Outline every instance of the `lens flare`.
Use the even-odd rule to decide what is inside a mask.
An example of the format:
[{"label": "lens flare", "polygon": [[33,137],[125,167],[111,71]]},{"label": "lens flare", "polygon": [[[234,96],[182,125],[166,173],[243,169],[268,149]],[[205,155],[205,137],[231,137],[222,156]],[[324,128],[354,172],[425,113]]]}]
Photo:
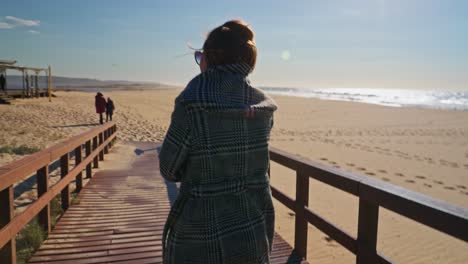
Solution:
[{"label": "lens flare", "polygon": [[282,51],[281,55],[281,59],[285,61],[288,61],[290,59],[291,55],[289,50],[285,50],[283,51]]}]

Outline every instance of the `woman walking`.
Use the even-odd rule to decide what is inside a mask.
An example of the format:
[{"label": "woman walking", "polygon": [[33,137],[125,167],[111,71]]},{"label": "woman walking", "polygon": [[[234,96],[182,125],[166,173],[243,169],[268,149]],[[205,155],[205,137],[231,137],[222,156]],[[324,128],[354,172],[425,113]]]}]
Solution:
[{"label": "woman walking", "polygon": [[102,93],[98,92],[95,97],[95,103],[96,113],[99,114],[99,118],[100,124],[103,124],[103,113],[107,112],[106,111],[106,105],[107,103]]},{"label": "woman walking", "polygon": [[269,165],[268,142],[273,122],[273,113],[277,108],[273,100],[258,89],[251,86],[247,76],[254,69],[257,55],[253,32],[245,22],[237,20],[227,22],[211,31],[206,39],[202,50],[195,52],[195,59],[202,72],[191,80],[182,93],[176,98],[170,126],[159,154],[161,175],[168,180],[181,182],[179,194],[168,217],[163,235],[164,263],[204,263],[208,264],[231,263],[269,263],[269,255],[271,251],[274,232],[274,212],[267,172]]}]

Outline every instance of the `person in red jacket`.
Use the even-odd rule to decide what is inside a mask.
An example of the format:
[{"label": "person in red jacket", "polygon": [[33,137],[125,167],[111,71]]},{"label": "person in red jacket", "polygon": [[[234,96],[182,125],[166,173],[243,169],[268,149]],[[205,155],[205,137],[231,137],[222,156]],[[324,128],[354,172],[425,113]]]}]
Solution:
[{"label": "person in red jacket", "polygon": [[100,124],[103,124],[103,113],[106,112],[106,106],[107,102],[102,93],[98,92],[96,96],[95,97],[95,101],[96,113],[98,113],[100,117]]}]

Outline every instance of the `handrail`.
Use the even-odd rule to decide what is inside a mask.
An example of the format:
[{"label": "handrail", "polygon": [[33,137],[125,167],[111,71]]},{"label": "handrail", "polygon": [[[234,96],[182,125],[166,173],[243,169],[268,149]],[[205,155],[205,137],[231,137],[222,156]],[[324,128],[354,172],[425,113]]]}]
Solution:
[{"label": "handrail", "polygon": [[[62,206],[64,210],[68,209],[70,202],[70,195],[69,184],[76,179],[76,192],[80,191],[82,187],[82,172],[86,169],[86,178],[92,178],[92,163],[94,168],[99,168],[99,161],[104,159],[105,155],[116,139],[116,125],[112,123],[106,123],[87,132],[80,134],[51,147],[4,166],[0,168],[0,263],[16,263],[16,246],[15,242],[16,236],[34,217],[38,216],[39,223],[46,233],[51,232],[50,209],[50,202],[56,195],[61,194]],[[37,183],[38,199],[19,215],[15,216],[14,208],[13,185],[19,181],[29,177],[37,172]],[[49,165],[57,161],[60,160],[61,174],[61,179],[54,185],[50,187],[48,182],[49,174]],[[72,151],[75,155],[75,165],[69,172],[69,155]],[[82,161],[83,144],[85,148],[85,156]]]},{"label": "handrail", "polygon": [[[295,252],[302,257],[307,258],[307,223],[311,224],[329,236],[357,256],[356,263],[360,264],[369,263],[393,263],[379,254],[376,249],[379,206],[382,207],[461,240],[468,242],[468,209],[462,208],[407,189],[367,177],[331,168],[310,160],[305,159],[275,148],[270,147],[270,160],[296,171],[296,200],[271,185],[272,194],[276,199],[295,212]],[[308,195],[309,177],[359,197],[358,234],[357,239],[329,222],[311,210],[308,206]]]}]

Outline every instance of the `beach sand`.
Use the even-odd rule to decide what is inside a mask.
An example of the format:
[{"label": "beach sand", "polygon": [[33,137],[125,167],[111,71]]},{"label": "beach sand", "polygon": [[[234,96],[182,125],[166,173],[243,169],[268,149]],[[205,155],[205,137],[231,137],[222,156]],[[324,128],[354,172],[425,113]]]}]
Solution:
[{"label": "beach sand", "polygon": [[[273,96],[280,108],[275,115],[275,126],[272,132],[271,145],[297,155],[343,170],[361,174],[407,188],[466,208],[468,203],[468,112],[409,108],[395,108],[357,103],[329,101],[281,96]],[[0,105],[0,146],[16,147],[23,145],[40,148],[48,147],[73,135],[81,133],[97,125],[98,118],[94,108],[94,94],[83,92],[57,92],[51,103],[45,98],[16,100],[13,105]],[[468,259],[468,244],[458,240],[385,210],[381,209],[379,221],[378,250],[397,263],[466,263]],[[113,99],[116,107],[114,119],[118,127],[119,140],[161,141],[169,124],[174,100],[180,90],[161,89],[149,91],[114,91],[104,93]],[[357,228],[358,199],[352,196],[311,179],[309,203],[310,208],[342,229],[355,236]],[[309,226],[308,260],[312,263],[354,263],[354,255],[313,227]],[[291,196],[295,196],[295,173],[277,164],[272,164],[272,184]],[[276,201],[276,230],[292,244],[294,239],[294,214]],[[23,156],[3,153],[0,157],[0,166]]]}]

